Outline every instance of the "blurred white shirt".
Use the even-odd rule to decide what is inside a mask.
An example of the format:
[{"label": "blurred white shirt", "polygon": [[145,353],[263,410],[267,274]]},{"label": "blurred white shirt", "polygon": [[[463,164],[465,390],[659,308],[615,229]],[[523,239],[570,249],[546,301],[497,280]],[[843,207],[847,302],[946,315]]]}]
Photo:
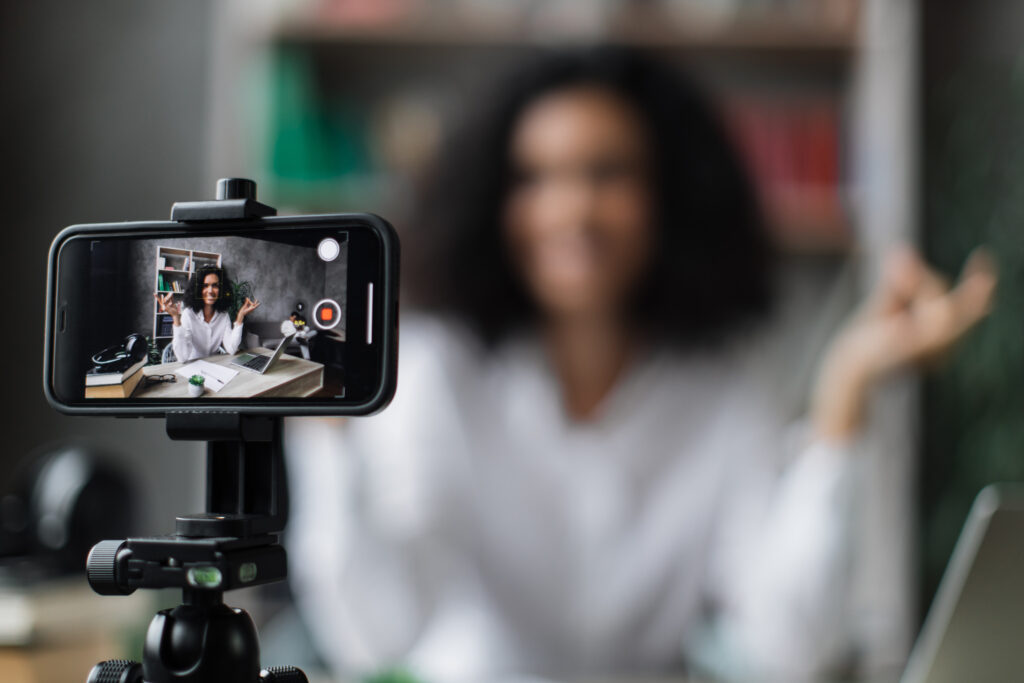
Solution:
[{"label": "blurred white shirt", "polygon": [[[512,673],[548,675],[679,670],[685,662],[726,677],[807,678],[835,666],[866,646],[856,638],[853,615],[864,609],[850,604],[858,462],[845,446],[797,442],[755,349],[684,355],[665,350],[648,352],[622,378],[593,421],[574,421],[565,414],[556,380],[537,340],[520,337],[487,354],[456,329],[435,320],[403,320],[399,390],[391,407],[371,419],[290,419],[286,432],[292,490],[289,564],[297,599],[321,652],[338,672],[365,672],[398,663],[433,681],[488,680]],[[866,618],[876,626],[899,621],[905,605],[892,604]],[[903,542],[891,533],[882,546]]]}]

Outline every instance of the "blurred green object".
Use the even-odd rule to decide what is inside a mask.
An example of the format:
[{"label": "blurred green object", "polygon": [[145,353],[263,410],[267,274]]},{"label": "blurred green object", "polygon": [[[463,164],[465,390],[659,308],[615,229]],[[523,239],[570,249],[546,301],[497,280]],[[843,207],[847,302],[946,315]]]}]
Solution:
[{"label": "blurred green object", "polygon": [[372,675],[363,679],[362,683],[425,683],[405,670],[399,669],[390,669]]},{"label": "blurred green object", "polygon": [[325,194],[336,194],[340,186],[349,178],[364,176],[372,171],[372,161],[368,141],[370,137],[366,103],[325,97],[319,84],[313,57],[300,46],[280,45],[274,51],[271,60],[267,109],[267,167],[269,178],[268,196],[276,202],[305,205]]},{"label": "blurred green object", "polygon": [[921,604],[928,605],[976,493],[989,482],[1024,480],[1024,124],[1024,59],[1016,62],[990,61],[963,64],[953,75],[929,91],[925,104],[928,120],[925,139],[924,247],[927,258],[954,280],[970,251],[982,243],[990,248],[1000,269],[995,309],[924,384],[923,448],[920,480],[923,576]]},{"label": "blurred green object", "polygon": [[146,335],[147,349],[147,357],[148,359],[146,365],[153,365],[158,364],[162,361],[161,354],[161,349],[157,347],[156,343],[152,336]]}]

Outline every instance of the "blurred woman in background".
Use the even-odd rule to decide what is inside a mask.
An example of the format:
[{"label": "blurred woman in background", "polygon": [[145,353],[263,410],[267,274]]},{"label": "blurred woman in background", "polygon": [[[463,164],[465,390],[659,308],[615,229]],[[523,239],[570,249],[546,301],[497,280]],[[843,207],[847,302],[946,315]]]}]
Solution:
[{"label": "blurred woman in background", "polygon": [[[864,651],[851,624],[852,522],[858,501],[856,440],[869,390],[891,372],[944,350],[987,312],[996,280],[984,255],[971,259],[959,284],[951,290],[909,250],[894,257],[871,302],[837,335],[821,366],[805,435],[785,439],[788,420],[770,380],[761,323],[772,302],[770,255],[753,188],[710,106],[696,89],[671,70],[629,51],[599,50],[550,56],[500,86],[496,109],[446,157],[420,232],[405,250],[426,267],[411,277],[427,317],[404,317],[399,390],[392,406],[379,417],[349,422],[322,420],[289,423],[293,493],[291,565],[299,605],[330,665],[350,674],[399,664],[430,680],[485,680],[513,674],[573,675],[696,669],[722,677],[805,678],[836,670]],[[870,617],[882,626],[898,618],[903,605]],[[891,535],[886,551],[905,552]]]}]

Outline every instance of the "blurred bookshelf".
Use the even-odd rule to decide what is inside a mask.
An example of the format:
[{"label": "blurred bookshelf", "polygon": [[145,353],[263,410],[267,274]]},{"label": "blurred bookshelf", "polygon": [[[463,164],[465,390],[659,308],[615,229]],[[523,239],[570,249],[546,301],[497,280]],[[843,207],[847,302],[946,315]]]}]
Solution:
[{"label": "blurred bookshelf", "polygon": [[843,256],[861,248],[851,160],[865,128],[850,124],[865,89],[861,55],[869,39],[863,0],[521,0],[296,0],[262,3],[262,14],[242,2],[228,0],[222,24],[251,58],[221,69],[221,80],[245,84],[234,93],[247,104],[214,103],[213,129],[224,130],[234,114],[242,131],[233,143],[216,140],[212,166],[247,169],[261,180],[262,197],[281,208],[305,213],[365,209],[386,215],[407,230],[415,230],[413,196],[450,127],[464,121],[473,96],[487,91],[487,81],[538,49],[556,45],[609,43],[644,48],[694,74],[716,99],[757,184],[775,240],[783,253]]},{"label": "blurred bookshelf", "polygon": [[278,38],[293,43],[329,43],[419,45],[425,46],[532,45],[543,46],[558,38],[634,45],[639,47],[718,51],[770,51],[818,57],[830,53],[839,55],[856,47],[856,30],[851,18],[819,24],[776,17],[740,18],[725,25],[689,24],[685,19],[665,22],[665,12],[659,10],[655,3],[634,3],[640,7],[611,18],[596,33],[584,21],[583,30],[571,28],[548,30],[527,20],[529,15],[522,11],[510,21],[498,23],[457,16],[441,21],[438,16],[411,11],[406,15],[366,24],[332,17],[328,11],[322,16],[298,17],[284,21],[275,32]]},{"label": "blurred bookshelf", "polygon": [[[155,255],[154,292],[158,297],[172,294],[176,302],[181,303],[190,277],[200,268],[209,266],[220,267],[222,260],[221,254],[166,246],[157,246]],[[153,305],[153,339],[158,349],[162,350],[173,338],[172,318],[169,314],[160,312],[160,303],[154,298]]]}]

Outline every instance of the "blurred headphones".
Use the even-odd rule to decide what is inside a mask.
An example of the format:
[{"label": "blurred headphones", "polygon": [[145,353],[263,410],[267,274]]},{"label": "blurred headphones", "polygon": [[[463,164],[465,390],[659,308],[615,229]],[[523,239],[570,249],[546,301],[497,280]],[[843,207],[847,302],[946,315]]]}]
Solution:
[{"label": "blurred headphones", "polygon": [[20,460],[9,485],[5,482],[0,494],[0,568],[23,565],[37,578],[44,570],[61,574],[82,572],[89,549],[100,540],[108,538],[124,538],[130,533],[135,511],[134,498],[129,479],[112,458],[80,443],[65,443],[32,453]]},{"label": "blurred headphones", "polygon": [[121,364],[128,366],[145,358],[148,352],[148,343],[144,335],[136,332],[128,335],[121,344],[108,347],[93,355],[91,359],[96,366],[105,367]]}]

